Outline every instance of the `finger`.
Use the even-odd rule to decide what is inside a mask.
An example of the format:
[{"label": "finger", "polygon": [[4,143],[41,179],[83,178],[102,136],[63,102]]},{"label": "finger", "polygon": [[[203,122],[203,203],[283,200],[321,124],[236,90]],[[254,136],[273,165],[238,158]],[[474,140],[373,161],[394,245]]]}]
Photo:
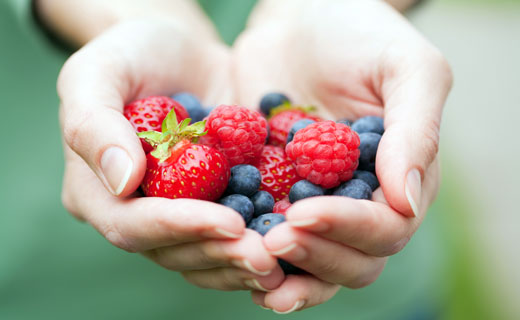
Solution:
[{"label": "finger", "polygon": [[259,276],[244,270],[236,268],[224,267],[222,268],[218,268],[203,270],[192,270],[182,272],[183,277],[189,282],[202,288],[206,288],[229,291],[232,290],[255,290],[267,292],[276,288],[283,282],[284,276],[283,272],[279,267],[267,276]]},{"label": "finger", "polygon": [[264,243],[267,249],[274,255],[312,274],[318,278],[325,281],[342,285],[351,288],[361,288],[375,281],[384,268],[386,258],[382,258],[369,256],[357,250],[320,237],[308,232],[298,230],[285,223],[274,228],[267,233],[264,239]]},{"label": "finger", "polygon": [[318,279],[310,275],[289,275],[279,288],[273,291],[268,293],[257,291],[252,291],[252,299],[254,303],[268,309],[272,309],[275,313],[282,314],[286,314],[315,306],[323,303],[329,300],[336,294],[340,287],[338,285],[325,282]]},{"label": "finger", "polygon": [[[84,162],[75,154],[69,152],[65,177],[63,201],[67,210],[87,221],[95,227],[105,238],[118,247],[133,252],[148,250],[154,248],[211,238],[222,239],[235,239],[241,237],[245,228],[244,220],[237,212],[224,206],[211,202],[189,199],[171,199],[151,197],[147,198],[132,198],[122,199],[114,197],[103,188],[101,183]],[[81,183],[77,182],[81,177]]]},{"label": "finger", "polygon": [[385,111],[385,131],[379,145],[376,161],[376,171],[387,200],[398,212],[410,217],[417,216],[420,206],[422,183],[426,171],[436,157],[438,150],[440,123],[444,104],[452,84],[452,74],[449,66],[440,53],[434,49],[428,47],[415,53],[406,52],[406,56],[396,55],[386,60],[387,65],[383,66],[383,84],[381,90]]},{"label": "finger", "polygon": [[234,266],[245,270],[257,275],[266,276],[272,272],[278,266],[277,261],[273,256],[269,254],[263,245],[262,240],[262,236],[253,230],[246,229],[242,237],[236,240],[209,240],[189,243],[155,249],[145,252],[144,254],[165,268],[176,271],[212,269],[219,267],[229,267]]}]

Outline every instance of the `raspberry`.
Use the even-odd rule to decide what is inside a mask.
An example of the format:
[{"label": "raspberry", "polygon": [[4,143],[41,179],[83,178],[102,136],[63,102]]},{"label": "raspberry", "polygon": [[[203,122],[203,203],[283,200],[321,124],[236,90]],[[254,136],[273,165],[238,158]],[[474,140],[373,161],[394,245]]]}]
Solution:
[{"label": "raspberry", "polygon": [[322,119],[316,116],[310,115],[305,111],[300,109],[295,108],[282,111],[272,116],[269,121],[270,133],[269,144],[282,147],[285,147],[288,135],[290,130],[295,122],[304,119],[310,119],[316,121],[321,121]]},{"label": "raspberry", "polygon": [[313,183],[328,189],[337,186],[342,182],[346,181],[352,178],[354,172],[358,165],[358,160],[360,153],[358,149],[360,143],[359,136],[347,126],[341,123],[336,123],[332,121],[322,121],[310,125],[296,132],[293,141],[286,146],[286,152],[288,156],[296,162],[296,170],[299,175]]},{"label": "raspberry", "polygon": [[261,154],[267,134],[267,121],[259,113],[240,106],[235,106],[221,105],[213,110],[209,115],[206,124],[207,135],[202,137],[201,143],[215,147],[223,153],[228,159],[231,166],[242,164],[248,164],[254,162]]}]

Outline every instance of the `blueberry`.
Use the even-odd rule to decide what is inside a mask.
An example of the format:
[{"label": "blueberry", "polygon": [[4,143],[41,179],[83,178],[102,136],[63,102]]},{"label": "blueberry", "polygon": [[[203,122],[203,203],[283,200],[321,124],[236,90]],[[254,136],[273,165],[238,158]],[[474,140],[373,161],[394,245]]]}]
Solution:
[{"label": "blueberry", "polygon": [[281,93],[275,92],[271,93],[269,93],[264,96],[261,100],[260,104],[260,108],[261,112],[265,115],[269,115],[271,110],[272,109],[285,103],[286,102],[290,102],[290,99],[285,95]]},{"label": "blueberry", "polygon": [[171,97],[181,104],[187,111],[189,115],[192,120],[192,123],[197,122],[203,120],[207,116],[209,112],[203,107],[197,97],[192,94],[186,92],[182,92],[176,94]]},{"label": "blueberry", "polygon": [[255,166],[242,164],[241,165],[237,165],[231,168],[231,174],[227,188],[226,193],[229,194],[241,194],[247,196],[251,196],[257,192],[260,186],[261,182],[261,175],[259,171]]},{"label": "blueberry", "polygon": [[287,144],[293,140],[294,136],[294,135],[297,131],[302,129],[313,123],[315,123],[315,121],[310,119],[303,119],[295,122],[291,128],[288,134],[287,140],[286,142]]},{"label": "blueberry", "polygon": [[254,208],[253,204],[249,198],[243,195],[237,194],[233,194],[220,199],[219,203],[223,205],[233,209],[239,213],[243,218],[245,220],[246,224],[251,221],[254,212]]},{"label": "blueberry", "polygon": [[354,172],[353,179],[359,179],[364,181],[370,186],[372,191],[376,190],[380,185],[380,184],[375,174],[371,172],[367,171],[358,170]]},{"label": "blueberry", "polygon": [[375,164],[377,151],[378,147],[381,137],[381,135],[374,133],[368,132],[359,134],[360,142],[359,151],[360,149],[359,164],[358,169],[366,171],[375,172]]},{"label": "blueberry", "polygon": [[[285,221],[285,217],[283,214],[273,213],[268,213],[260,216],[254,219],[249,223],[247,227],[256,231],[263,236],[271,229],[275,226]],[[298,274],[303,272],[302,270],[281,259],[278,259],[278,262],[285,274]]]},{"label": "blueberry", "polygon": [[250,198],[253,204],[254,208],[254,217],[257,217],[264,214],[268,213],[273,212],[274,203],[275,203],[273,196],[270,193],[266,191],[258,191]]},{"label": "blueberry", "polygon": [[351,121],[347,119],[342,119],[335,122],[340,123],[342,123],[350,127],[351,125],[352,127],[352,121]]},{"label": "blueberry", "polygon": [[375,116],[368,116],[361,118],[356,121],[352,124],[351,128],[359,134],[363,133],[368,132],[376,133],[382,135],[384,132],[384,123],[383,118]]},{"label": "blueberry", "polygon": [[306,180],[300,180],[291,187],[289,194],[289,202],[293,203],[299,200],[311,197],[325,195],[326,190],[325,189]]},{"label": "blueberry", "polygon": [[285,217],[283,214],[273,213],[266,213],[254,219],[249,223],[247,227],[256,231],[263,236],[271,229],[275,226],[285,221]]},{"label": "blueberry", "polygon": [[352,198],[357,199],[365,199],[370,200],[372,196],[372,192],[371,188],[365,181],[358,179],[352,179],[342,184],[334,190],[333,195],[339,196],[343,196]]}]

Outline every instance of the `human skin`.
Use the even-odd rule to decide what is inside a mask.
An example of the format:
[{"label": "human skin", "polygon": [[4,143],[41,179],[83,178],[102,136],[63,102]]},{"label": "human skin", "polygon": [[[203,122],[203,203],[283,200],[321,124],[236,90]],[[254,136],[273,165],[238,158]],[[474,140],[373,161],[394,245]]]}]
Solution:
[{"label": "human skin", "polygon": [[[330,299],[341,286],[359,288],[372,283],[382,271],[388,256],[400,251],[418,228],[437,192],[439,181],[437,154],[439,126],[444,102],[451,86],[451,72],[442,55],[410,26],[402,16],[381,1],[269,1],[261,1],[251,16],[248,26],[233,48],[225,47],[208,28],[188,28],[184,19],[163,16],[140,20],[123,19],[73,55],[63,68],[58,83],[66,160],[63,201],[67,209],[80,219],[90,223],[113,244],[128,251],[140,252],[165,268],[180,271],[187,280],[199,286],[225,290],[252,289],[255,303],[282,313],[314,306]],[[244,229],[244,223],[232,210],[213,203],[183,199],[140,198],[135,194],[147,166],[139,140],[121,112],[125,103],[153,94],[168,94],[179,91],[191,91],[210,103],[227,101],[255,107],[261,95],[272,90],[284,91],[297,102],[316,104],[323,116],[356,118],[367,114],[385,116],[385,130],[378,153],[376,170],[382,186],[374,193],[374,202],[335,197],[308,199],[293,205],[287,213],[287,222],[275,228],[263,239],[253,231]],[[278,256],[308,271],[310,275],[284,277],[273,256]],[[81,44],[89,36],[82,36],[71,42]]]}]

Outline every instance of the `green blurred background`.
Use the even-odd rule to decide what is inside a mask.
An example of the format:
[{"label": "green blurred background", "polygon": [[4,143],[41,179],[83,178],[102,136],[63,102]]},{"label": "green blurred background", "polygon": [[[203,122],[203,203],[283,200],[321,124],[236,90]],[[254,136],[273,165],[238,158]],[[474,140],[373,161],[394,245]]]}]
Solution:
[{"label": "green blurred background", "polygon": [[[29,30],[18,23],[5,2],[0,1],[0,53],[1,141],[5,148],[0,161],[0,249],[0,319],[68,319],[72,318],[129,319],[117,309],[123,306],[134,319],[149,318],[152,309],[153,319],[239,318],[262,319],[275,318],[274,314],[255,307],[244,292],[231,293],[203,290],[184,284],[180,276],[157,267],[137,255],[125,253],[111,246],[91,228],[74,220],[61,206],[60,193],[63,163],[57,114],[58,101],[55,88],[56,77],[66,57],[65,53],[40,37],[32,37]],[[419,288],[432,281],[438,285],[426,295],[442,306],[441,319],[520,319],[520,306],[517,302],[520,296],[520,258],[518,249],[520,218],[514,200],[518,195],[519,149],[513,129],[519,117],[520,85],[520,1],[460,0],[428,1],[409,15],[413,23],[444,52],[454,69],[455,85],[446,107],[442,131],[443,182],[439,199],[424,224],[441,226],[441,233],[431,234],[423,227],[404,252],[391,259],[386,272],[392,273],[396,265],[409,265],[413,274],[430,274],[429,269],[441,267],[439,278],[420,280],[414,285]],[[396,310],[408,308],[409,302],[398,300],[401,293],[380,291],[394,282],[384,277],[371,287],[354,292],[345,290],[325,306],[285,317],[297,319],[330,319],[323,310],[340,310],[344,299],[360,309],[377,309],[367,297],[392,298]],[[215,0],[199,1],[209,11],[226,41],[230,43],[245,20],[252,2],[236,0],[231,6],[219,6]],[[412,261],[418,248],[440,251],[443,261]],[[428,301],[414,301],[417,308],[428,305]],[[106,279],[107,285],[100,290],[99,279]],[[227,309],[230,299],[235,302],[237,308]],[[239,19],[228,20],[230,9]],[[357,319],[345,314],[345,319]]]}]

